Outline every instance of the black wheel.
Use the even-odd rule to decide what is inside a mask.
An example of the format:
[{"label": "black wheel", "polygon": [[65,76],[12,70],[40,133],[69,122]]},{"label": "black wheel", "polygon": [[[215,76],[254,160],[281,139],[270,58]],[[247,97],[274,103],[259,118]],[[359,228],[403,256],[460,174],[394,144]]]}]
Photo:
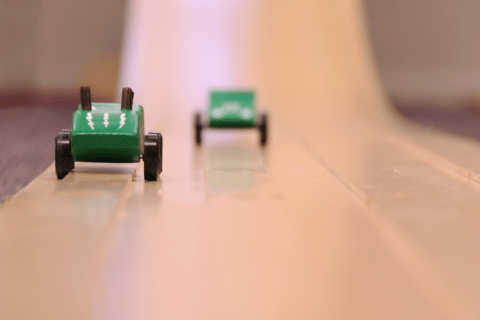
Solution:
[{"label": "black wheel", "polygon": [[260,129],[260,144],[263,146],[265,146],[267,142],[268,134],[268,118],[267,114],[263,113],[260,116],[259,131]]},{"label": "black wheel", "polygon": [[62,131],[56,136],[55,141],[55,164],[56,174],[58,179],[63,179],[74,167],[74,161],[71,149],[71,139],[70,132],[66,131]]},{"label": "black wheel", "polygon": [[195,141],[197,145],[201,145],[202,141],[202,131],[203,127],[201,119],[201,115],[198,111],[196,114],[195,112],[194,123],[195,137]]},{"label": "black wheel", "polygon": [[162,160],[161,155],[161,135],[154,133],[145,135],[143,161],[144,159],[144,177],[146,181],[157,181],[161,170],[161,164]]},{"label": "black wheel", "polygon": [[163,138],[160,132],[149,132],[148,134],[150,135],[155,134],[153,135],[157,135],[158,146],[159,150],[159,172],[160,174],[163,170]]}]

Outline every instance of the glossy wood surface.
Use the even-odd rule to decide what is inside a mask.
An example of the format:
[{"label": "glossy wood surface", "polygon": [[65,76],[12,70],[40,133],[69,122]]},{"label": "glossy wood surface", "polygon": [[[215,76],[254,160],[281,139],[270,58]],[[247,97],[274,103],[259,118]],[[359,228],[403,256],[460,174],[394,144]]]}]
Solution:
[{"label": "glossy wood surface", "polygon": [[[479,147],[476,142],[419,128],[406,123],[391,113],[377,78],[366,35],[361,4],[355,1],[311,1],[301,2],[241,1],[212,5],[207,2],[139,1],[131,4],[122,82],[132,82],[137,102],[145,106],[147,129],[161,129],[164,139],[164,171],[159,182],[143,182],[142,165],[80,164],[63,181],[56,181],[53,165],[0,209],[0,319],[420,319],[476,319],[480,316],[479,236]],[[260,149],[257,131],[206,131],[202,148],[193,145],[192,111],[205,104],[207,88],[218,85],[255,87],[259,95],[259,106],[266,106],[272,120],[270,145]]]}]

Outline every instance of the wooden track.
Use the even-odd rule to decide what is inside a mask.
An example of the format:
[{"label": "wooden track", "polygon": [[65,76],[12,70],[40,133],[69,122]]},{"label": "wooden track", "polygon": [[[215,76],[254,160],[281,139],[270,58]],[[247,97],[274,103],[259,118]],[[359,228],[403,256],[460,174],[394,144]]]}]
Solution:
[{"label": "wooden track", "polygon": [[[164,137],[164,171],[159,182],[144,183],[141,165],[79,164],[63,181],[56,181],[53,165],[0,209],[0,319],[466,319],[478,319],[480,291],[479,261],[480,149],[476,142],[419,128],[404,122],[391,113],[378,81],[371,58],[360,5],[357,1],[311,1],[302,2],[239,1],[215,6],[205,3],[140,1],[132,3],[122,83],[133,86],[136,100],[146,107],[147,129],[160,129]],[[259,148],[257,132],[206,132],[203,148],[194,148],[191,117],[194,107],[204,105],[207,87],[218,85],[256,87],[260,101],[272,115],[271,141],[266,149]]]}]

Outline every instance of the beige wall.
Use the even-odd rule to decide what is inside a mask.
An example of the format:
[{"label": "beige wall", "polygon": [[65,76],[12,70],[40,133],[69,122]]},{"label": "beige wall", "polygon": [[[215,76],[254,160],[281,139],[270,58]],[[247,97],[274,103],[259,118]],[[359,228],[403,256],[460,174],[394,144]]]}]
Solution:
[{"label": "beige wall", "polygon": [[66,0],[0,0],[0,87],[12,88],[36,87],[41,89],[60,88],[76,86],[81,83],[89,83],[98,90],[109,92],[115,89],[123,34],[125,0],[84,0],[80,1]]},{"label": "beige wall", "polygon": [[[442,107],[457,106],[466,101],[480,101],[480,1],[470,0],[364,0],[369,21],[373,45],[379,68],[386,89],[395,102],[408,105],[422,103]],[[122,45],[126,0],[0,0],[0,88],[23,88],[27,87],[46,88],[73,87],[83,83],[90,83],[97,93],[110,95],[115,89]]]},{"label": "beige wall", "polygon": [[38,52],[40,44],[39,34],[40,16],[38,13],[40,10],[40,1],[0,1],[0,87],[20,87],[35,85],[39,60]]},{"label": "beige wall", "polygon": [[394,100],[403,104],[415,104],[422,103],[438,107],[460,107],[467,102],[474,103],[480,99],[480,0],[365,0],[369,20],[374,49],[385,87]]}]

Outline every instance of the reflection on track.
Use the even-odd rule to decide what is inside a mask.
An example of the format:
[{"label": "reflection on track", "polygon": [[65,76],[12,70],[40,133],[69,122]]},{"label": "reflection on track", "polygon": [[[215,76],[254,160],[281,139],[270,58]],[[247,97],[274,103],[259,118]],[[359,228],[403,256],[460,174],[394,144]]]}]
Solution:
[{"label": "reflection on track", "polygon": [[216,136],[212,134],[208,135],[206,140],[204,153],[206,170],[206,178],[209,192],[244,190],[253,190],[256,185],[255,176],[260,172],[265,171],[262,153],[259,146],[255,143],[251,133],[248,133],[243,130],[240,132],[229,132],[225,131],[215,132]]},{"label": "reflection on track", "polygon": [[[116,212],[129,189],[135,169],[135,165],[95,165],[78,163],[76,170],[59,182],[56,178],[53,164],[33,182],[3,207],[0,217],[0,282],[5,290],[0,290],[0,318],[40,319],[83,318],[87,317],[91,310],[91,304],[95,298],[92,294],[97,286],[97,280],[107,257],[116,221]],[[27,301],[28,308],[17,308],[19,301]],[[78,310],[76,314],[72,316],[72,310]],[[117,168],[110,171],[110,167]]]},{"label": "reflection on track", "polygon": [[52,197],[58,201],[65,202],[63,205],[65,210],[75,220],[77,225],[83,225],[88,229],[90,233],[95,234],[101,230],[116,207],[121,199],[119,195],[123,193],[135,175],[137,164],[83,163],[76,163],[76,168],[62,180],[56,183]]}]

